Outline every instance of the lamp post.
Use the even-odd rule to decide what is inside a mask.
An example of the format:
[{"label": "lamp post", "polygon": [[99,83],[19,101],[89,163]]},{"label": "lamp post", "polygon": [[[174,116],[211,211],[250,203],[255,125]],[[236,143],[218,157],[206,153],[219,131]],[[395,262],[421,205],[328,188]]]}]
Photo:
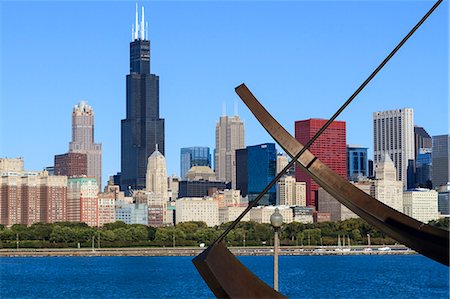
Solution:
[{"label": "lamp post", "polygon": [[278,290],[278,259],[279,241],[278,232],[281,227],[283,222],[283,218],[281,214],[280,215],[279,210],[280,209],[276,208],[274,213],[272,214],[270,218],[270,222],[272,226],[274,229],[274,288],[277,292]]}]

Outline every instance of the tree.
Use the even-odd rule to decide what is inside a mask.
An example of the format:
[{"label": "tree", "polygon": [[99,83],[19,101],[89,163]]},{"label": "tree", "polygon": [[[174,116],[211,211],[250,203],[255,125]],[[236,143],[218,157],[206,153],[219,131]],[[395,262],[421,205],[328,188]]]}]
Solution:
[{"label": "tree", "polygon": [[113,223],[107,223],[103,225],[103,229],[110,230],[114,230],[120,228],[127,228],[128,226],[125,222],[121,221],[117,221]]}]

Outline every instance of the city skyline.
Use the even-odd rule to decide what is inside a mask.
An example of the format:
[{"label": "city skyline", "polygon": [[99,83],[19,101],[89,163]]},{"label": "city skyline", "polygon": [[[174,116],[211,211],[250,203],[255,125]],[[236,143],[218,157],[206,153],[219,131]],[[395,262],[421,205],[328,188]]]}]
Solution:
[{"label": "city skyline", "polygon": [[[138,2],[145,7],[149,22],[149,38],[152,43],[152,71],[161,76],[161,114],[166,120],[166,157],[168,174],[179,173],[179,152],[182,147],[207,146],[214,150],[214,126],[220,115],[223,101],[231,108],[237,99],[233,88],[244,81],[292,134],[295,120],[311,118],[328,118],[430,6],[430,2],[354,2],[232,3],[182,3]],[[2,2],[1,7],[2,20],[1,73],[1,94],[0,157],[25,157],[25,169],[40,170],[53,164],[54,155],[66,152],[71,127],[70,111],[75,103],[86,99],[96,112],[96,141],[103,144],[103,181],[120,170],[120,120],[125,117],[125,76],[128,72],[129,45],[134,17],[135,2],[75,3],[56,3]],[[347,143],[357,143],[369,148],[369,159],[373,159],[372,130],[372,112],[407,107],[415,109],[415,124],[424,127],[431,136],[448,134],[448,1],[433,15],[340,118],[347,122]],[[245,122],[246,146],[273,141],[239,101],[239,116]],[[296,102],[305,103],[296,109],[287,108]],[[350,8],[354,12],[350,18],[346,13]],[[310,100],[321,105],[306,105]],[[246,20],[250,13],[252,22]]]}]

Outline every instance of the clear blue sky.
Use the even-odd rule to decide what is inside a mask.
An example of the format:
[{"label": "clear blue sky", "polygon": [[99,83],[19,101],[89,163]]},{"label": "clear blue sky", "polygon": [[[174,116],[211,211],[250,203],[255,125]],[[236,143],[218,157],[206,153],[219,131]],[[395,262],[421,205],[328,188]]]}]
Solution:
[{"label": "clear blue sky", "polygon": [[[244,82],[268,109],[289,131],[293,132],[294,121],[313,117],[329,118],[432,5],[431,1],[291,1],[203,2],[152,1],[143,3],[149,23],[151,46],[151,70],[160,76],[160,93],[161,115],[166,121],[166,157],[169,174],[179,174],[179,152],[181,147],[196,146],[215,146],[215,124],[221,114],[222,103],[226,102],[229,114],[233,113],[234,102],[238,101],[239,113],[245,122],[246,146],[273,141],[234,94],[234,87]],[[40,170],[52,164],[54,155],[67,152],[71,134],[71,108],[81,100],[87,100],[95,112],[95,140],[103,144],[103,175],[104,179],[120,170],[120,120],[125,117],[125,77],[129,70],[129,45],[135,12],[135,1],[112,2],[60,1],[33,2],[3,1],[1,5],[1,42],[0,157],[24,157],[26,170]],[[447,0],[441,6],[338,119],[347,121],[347,143],[358,144],[372,148],[372,112],[407,107],[415,108],[415,124],[425,127],[430,135],[449,134],[448,116],[449,84],[449,6]]]}]

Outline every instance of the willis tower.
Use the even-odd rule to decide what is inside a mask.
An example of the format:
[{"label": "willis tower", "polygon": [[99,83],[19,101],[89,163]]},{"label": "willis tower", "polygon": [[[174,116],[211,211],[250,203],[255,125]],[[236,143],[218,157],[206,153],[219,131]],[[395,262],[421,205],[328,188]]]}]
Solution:
[{"label": "willis tower", "polygon": [[150,42],[148,38],[148,22],[144,25],[144,9],[142,6],[141,22],[138,21],[138,8],[136,3],[136,22],[133,26],[132,31],[132,41],[130,44],[130,72],[126,77],[126,118],[121,121],[121,178],[120,180],[121,190],[129,194],[131,190],[145,189],[146,181],[147,159],[154,152],[156,148],[164,155],[164,120],[159,117],[159,76],[150,73]]}]

